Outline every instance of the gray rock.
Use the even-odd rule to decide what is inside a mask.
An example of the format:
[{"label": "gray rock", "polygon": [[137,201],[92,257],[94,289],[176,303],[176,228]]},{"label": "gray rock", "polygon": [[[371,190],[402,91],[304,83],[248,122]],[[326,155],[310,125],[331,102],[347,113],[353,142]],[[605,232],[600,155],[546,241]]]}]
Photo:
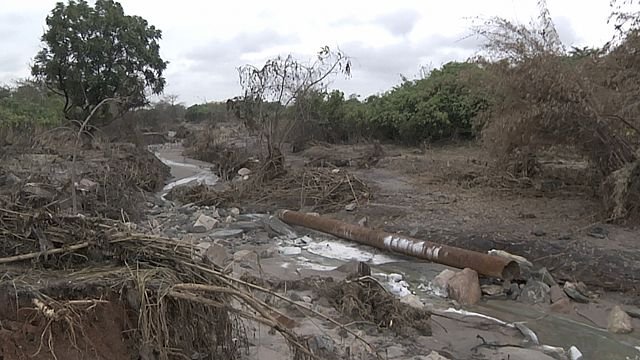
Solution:
[{"label": "gray rock", "polygon": [[503,294],[504,292],[503,286],[499,285],[491,284],[487,285],[482,285],[481,288],[482,293],[489,296],[498,296]]},{"label": "gray rock", "polygon": [[6,186],[10,187],[18,184],[22,181],[19,177],[12,173],[6,173],[8,174],[0,175],[0,186]]},{"label": "gray rock", "polygon": [[550,287],[556,285],[557,285],[557,283],[551,274],[547,269],[548,268],[544,267],[532,274],[532,277],[543,282]]},{"label": "gray rock", "polygon": [[430,354],[423,358],[426,360],[451,360],[448,358],[443,356],[437,352],[436,351],[432,351]]},{"label": "gray rock", "polygon": [[469,268],[466,268],[452,276],[448,282],[448,290],[450,298],[457,301],[461,304],[466,305],[472,305],[478,303],[481,297],[481,291],[477,272]]},{"label": "gray rock", "polygon": [[520,301],[531,304],[539,304],[537,303],[550,304],[550,290],[549,286],[542,282],[537,280],[532,280],[530,279],[522,290],[522,291],[519,297]]},{"label": "gray rock", "polygon": [[565,282],[563,289],[566,295],[573,300],[577,302],[584,303],[589,303],[590,299],[584,295],[577,289],[575,284],[570,282]]},{"label": "gray rock", "polygon": [[532,232],[532,234],[536,236],[541,237],[546,235],[546,232],[544,230],[540,229],[534,229]]},{"label": "gray rock", "polygon": [[435,294],[442,297],[449,297],[448,287],[448,283],[451,278],[456,274],[456,272],[448,269],[445,269],[435,277],[431,283],[431,287]]},{"label": "gray rock", "polygon": [[360,261],[353,260],[346,263],[336,268],[335,270],[344,273],[348,274],[346,278],[359,278],[365,276],[371,276],[371,270],[369,266],[365,263]]},{"label": "gray rock", "polygon": [[253,172],[250,169],[246,168],[242,168],[238,170],[237,174],[243,177],[251,174]]},{"label": "gray rock", "polygon": [[507,292],[511,300],[516,300],[520,295],[522,291],[521,290],[521,289],[517,283],[511,283]]},{"label": "gray rock", "polygon": [[345,210],[348,211],[353,211],[357,208],[357,204],[355,203],[352,203],[345,205]]},{"label": "gray rock", "polygon": [[178,208],[178,211],[179,213],[189,215],[195,213],[196,209],[189,204]]},{"label": "gray rock", "polygon": [[221,230],[216,230],[210,233],[209,236],[213,239],[222,239],[235,237],[240,235],[245,231],[241,229],[219,229]]},{"label": "gray rock", "polygon": [[498,359],[521,360],[555,360],[552,356],[547,355],[540,351],[532,349],[513,347],[502,347],[498,348],[480,348],[478,353],[488,359]]},{"label": "gray rock", "polygon": [[563,299],[567,299],[567,296],[561,287],[556,284],[550,287],[550,299],[552,303],[555,303]]},{"label": "gray rock", "polygon": [[367,226],[368,222],[368,218],[366,217],[361,218],[358,222],[358,225],[363,227]]},{"label": "gray rock", "polygon": [[404,296],[400,299],[400,302],[409,305],[409,306],[414,308],[421,309],[425,306],[418,296],[417,296],[413,294],[409,294]]},{"label": "gray rock", "polygon": [[205,215],[201,214],[195,222],[193,227],[202,227],[206,230],[204,232],[212,230],[218,223],[218,220],[210,216]]},{"label": "gray rock", "polygon": [[206,227],[205,227],[201,225],[192,225],[194,226],[189,226],[185,228],[187,232],[194,233],[206,233],[207,231]]},{"label": "gray rock", "polygon": [[593,237],[596,238],[603,239],[607,237],[609,233],[609,231],[605,228],[601,226],[594,226],[588,231],[588,235]]},{"label": "gray rock", "polygon": [[222,245],[218,244],[213,244],[207,248],[204,255],[204,259],[209,262],[221,268],[225,267],[229,259],[229,256],[226,250]]},{"label": "gray rock", "polygon": [[332,338],[326,335],[314,335],[306,341],[312,353],[320,358],[325,359],[337,359],[336,349],[336,345]]},{"label": "gray rock", "polygon": [[617,334],[623,334],[632,333],[633,329],[631,317],[619,306],[615,306],[611,311],[608,318],[608,325],[607,327],[609,332]]},{"label": "gray rock", "polygon": [[233,223],[230,227],[236,229],[241,229],[247,231],[263,228],[263,225],[259,222],[242,221],[238,221]]},{"label": "gray rock", "polygon": [[288,225],[281,221],[278,217],[274,216],[270,216],[264,219],[264,225],[267,231],[270,231],[278,235],[283,236],[290,238],[294,238],[298,236],[296,232]]},{"label": "gray rock", "polygon": [[236,216],[240,215],[240,211],[239,209],[234,207],[235,208],[230,208],[229,210],[229,214],[232,216]]}]

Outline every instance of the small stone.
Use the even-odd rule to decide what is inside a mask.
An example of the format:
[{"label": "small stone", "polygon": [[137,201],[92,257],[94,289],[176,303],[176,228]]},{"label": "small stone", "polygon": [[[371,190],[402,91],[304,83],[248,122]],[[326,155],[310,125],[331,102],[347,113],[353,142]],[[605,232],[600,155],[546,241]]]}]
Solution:
[{"label": "small stone", "polygon": [[353,211],[357,208],[357,204],[355,203],[352,203],[345,205],[345,210],[348,211]]},{"label": "small stone", "polygon": [[448,282],[448,290],[450,298],[457,301],[461,304],[466,305],[472,305],[478,303],[481,297],[481,291],[477,272],[469,268],[466,268],[452,276]]},{"label": "small stone", "polygon": [[250,169],[246,168],[242,168],[237,171],[238,175],[243,176],[243,177],[251,174],[253,172]]},{"label": "small stone", "polygon": [[90,192],[96,190],[99,184],[91,180],[84,178],[83,179],[79,181],[76,187],[78,190],[86,192]]},{"label": "small stone", "polygon": [[608,235],[609,233],[607,229],[601,226],[594,226],[589,230],[588,235],[599,239],[605,239]]},{"label": "small stone", "polygon": [[198,217],[198,218],[194,224],[193,228],[200,226],[204,227],[205,231],[209,231],[213,229],[218,223],[218,222],[219,221],[212,217],[202,214]]},{"label": "small stone", "polygon": [[233,216],[237,216],[240,215],[240,211],[239,209],[234,207],[234,208],[229,209],[229,213]]},{"label": "small stone", "polygon": [[297,255],[301,254],[302,250],[302,249],[298,247],[289,246],[287,247],[281,247],[278,249],[279,253],[280,253],[286,256]]},{"label": "small stone", "polygon": [[533,265],[530,261],[525,258],[521,256],[512,254],[503,250],[496,250],[495,249],[488,251],[489,256],[490,255],[503,257],[517,262],[522,266],[526,266],[530,268],[534,266]]},{"label": "small stone", "polygon": [[261,258],[265,259],[274,257],[277,252],[278,252],[277,248],[273,247],[272,247],[265,249],[261,250],[260,254],[260,258]]},{"label": "small stone", "polygon": [[582,360],[584,359],[583,355],[577,347],[573,346],[571,346],[568,352],[569,354],[569,359],[572,360]]},{"label": "small stone", "polygon": [[567,295],[565,293],[562,288],[561,288],[557,284],[550,287],[550,299],[552,303],[555,303],[563,299],[568,299]]},{"label": "small stone", "polygon": [[363,227],[367,226],[368,222],[368,218],[366,217],[361,218],[358,222],[358,225]]},{"label": "small stone", "polygon": [[207,230],[204,226],[200,225],[194,225],[192,226],[187,228],[187,231],[191,233],[196,233],[198,234],[207,232]]},{"label": "small stone", "polygon": [[451,360],[447,358],[439,354],[439,353],[435,351],[431,351],[431,353],[425,357],[423,358],[426,360]]},{"label": "small stone", "polygon": [[483,285],[481,286],[481,290],[483,294],[491,296],[495,296],[502,295],[503,293],[503,287],[500,285],[491,284],[489,285]]},{"label": "small stone", "polygon": [[547,269],[546,267],[543,267],[534,274],[534,277],[543,282],[550,287],[558,284],[556,282],[555,280],[551,274]]},{"label": "small stone", "polygon": [[608,318],[608,331],[612,333],[619,334],[624,334],[631,333],[633,330],[631,317],[619,306],[615,306],[611,311]]},{"label": "small stone", "polygon": [[584,303],[589,303],[590,299],[585,296],[578,291],[575,284],[570,282],[565,282],[563,289],[566,295],[573,300],[577,302]]},{"label": "small stone", "polygon": [[534,280],[529,280],[523,289],[520,295],[519,300],[526,303],[532,304],[536,304],[541,303],[546,304],[550,303],[550,296],[549,294],[550,290],[549,286],[544,283],[540,281]]},{"label": "small stone", "polygon": [[249,180],[249,175],[246,175],[242,177],[242,180],[245,181]]},{"label": "small stone", "polygon": [[417,296],[412,294],[409,294],[404,296],[400,299],[401,303],[407,304],[408,305],[414,308],[420,309],[424,308],[424,304],[422,302]]},{"label": "small stone", "polygon": [[222,245],[217,244],[213,244],[208,247],[204,254],[204,258],[211,263],[221,268],[225,266],[229,258],[229,256],[226,250]]},{"label": "small stone", "polygon": [[221,230],[216,230],[210,233],[209,236],[214,239],[219,238],[217,239],[222,239],[234,237],[240,235],[244,232],[242,229],[219,229]]},{"label": "small stone", "polygon": [[573,312],[573,306],[571,302],[568,298],[563,298],[559,300],[558,300],[550,305],[550,311],[558,313],[569,314]]},{"label": "small stone", "polygon": [[540,229],[534,229],[532,232],[532,234],[536,236],[541,237],[546,235],[546,232],[544,230]]},{"label": "small stone", "polygon": [[431,283],[431,287],[434,293],[438,296],[445,297],[449,297],[448,288],[448,283],[451,278],[456,274],[456,272],[448,269],[445,269],[439,274],[435,277]]},{"label": "small stone", "polygon": [[360,261],[353,260],[346,263],[336,268],[335,270],[344,273],[348,274],[346,278],[359,278],[365,276],[371,276],[371,270],[369,266],[365,263]]},{"label": "small stone", "polygon": [[312,303],[312,298],[309,296],[303,296],[302,299],[305,303]]},{"label": "small stone", "polygon": [[507,292],[508,295],[511,300],[517,300],[521,293],[521,289],[517,283],[511,283]]},{"label": "small stone", "polygon": [[307,342],[309,348],[313,354],[322,359],[337,359],[336,350],[336,344],[330,336],[324,335],[313,335]]}]

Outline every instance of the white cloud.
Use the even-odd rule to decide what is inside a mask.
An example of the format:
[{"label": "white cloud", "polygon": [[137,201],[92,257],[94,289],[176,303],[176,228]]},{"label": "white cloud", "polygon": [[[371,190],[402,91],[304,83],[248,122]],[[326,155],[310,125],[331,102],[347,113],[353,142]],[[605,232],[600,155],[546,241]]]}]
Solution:
[{"label": "white cloud", "polygon": [[[289,0],[208,2],[193,0],[121,0],[126,13],[142,16],[163,31],[161,54],[170,63],[166,73],[168,84],[165,92],[180,95],[181,100],[187,103],[224,99],[240,93],[235,67],[251,62],[258,65],[268,57],[291,52],[309,58],[323,45],[336,46],[354,58],[353,77],[349,80],[336,79],[335,84],[348,93],[369,94],[383,91],[398,83],[400,73],[411,77],[424,65],[438,66],[450,60],[463,60],[474,52],[477,46],[476,39],[463,39],[474,17],[500,16],[526,23],[536,15],[536,0],[494,0],[490,1],[452,0],[445,2],[428,2],[416,0],[399,0],[391,2],[328,0],[312,3]],[[0,82],[5,82],[29,75],[28,64],[39,48],[39,39],[44,29],[44,19],[57,0],[3,0],[0,12]],[[547,0],[562,40],[576,46],[599,45],[610,39],[612,29],[606,22],[609,10],[607,1]]]}]

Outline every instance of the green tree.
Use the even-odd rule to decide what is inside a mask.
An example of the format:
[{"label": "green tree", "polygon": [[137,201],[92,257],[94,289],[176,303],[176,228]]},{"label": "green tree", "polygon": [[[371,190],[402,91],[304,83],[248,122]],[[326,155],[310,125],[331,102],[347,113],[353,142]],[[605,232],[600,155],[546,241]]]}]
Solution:
[{"label": "green tree", "polygon": [[[31,70],[36,79],[43,81],[49,88],[64,97],[64,114],[69,119],[83,119],[103,100],[111,98],[118,99],[118,110],[122,112],[148,104],[146,89],[155,94],[162,93],[165,83],[163,72],[168,64],[159,55],[159,42],[162,32],[141,17],[125,15],[122,6],[113,0],[96,0],[94,8],[83,0],[79,1],[69,0],[67,5],[59,1],[46,19],[47,29],[42,37],[43,47],[37,54]],[[100,114],[103,121],[110,120],[106,108]]]}]

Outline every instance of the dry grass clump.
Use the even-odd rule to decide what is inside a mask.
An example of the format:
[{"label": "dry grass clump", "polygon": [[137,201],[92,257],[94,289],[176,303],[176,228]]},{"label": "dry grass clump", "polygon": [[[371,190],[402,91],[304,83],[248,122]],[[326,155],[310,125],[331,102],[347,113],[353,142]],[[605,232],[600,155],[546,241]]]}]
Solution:
[{"label": "dry grass clump", "polygon": [[184,140],[185,151],[185,155],[199,160],[208,162],[214,165],[214,172],[221,178],[225,180],[229,180],[236,176],[238,170],[244,167],[251,167],[252,163],[250,153],[246,147],[234,144],[229,138],[228,133],[224,130],[218,127],[209,127],[198,133],[192,133]]},{"label": "dry grass clump", "polygon": [[414,308],[400,302],[400,300],[386,291],[377,281],[369,277],[366,277],[354,280],[346,280],[322,290],[322,295],[327,297],[338,311],[352,320],[366,322],[381,328],[388,328],[399,334],[406,334],[409,330],[417,331],[422,335],[431,335],[430,314],[426,311]]},{"label": "dry grass clump", "polygon": [[[485,39],[484,50],[488,58],[479,60],[490,74],[484,87],[494,90],[495,104],[491,110],[483,115],[484,122],[483,139],[488,148],[504,162],[509,163],[523,154],[535,154],[555,146],[573,147],[578,154],[588,159],[601,176],[593,178],[597,183],[636,160],[636,149],[640,141],[639,122],[640,108],[636,99],[640,92],[638,67],[640,60],[636,50],[640,40],[636,31],[629,31],[621,42],[615,46],[610,44],[601,49],[574,49],[570,53],[565,49],[556,31],[544,1],[539,0],[540,17],[529,25],[518,25],[504,19],[495,18],[474,29],[477,34]],[[536,170],[527,168],[532,163],[516,165],[518,172],[527,174]]]},{"label": "dry grass clump", "polygon": [[340,210],[346,205],[353,202],[360,203],[368,201],[371,196],[370,188],[361,180],[355,176],[343,170],[336,172],[326,168],[311,168],[282,170],[274,175],[272,171],[276,166],[269,166],[266,176],[261,170],[251,175],[250,180],[233,183],[227,190],[214,190],[209,186],[201,185],[184,189],[178,188],[173,189],[166,197],[185,203],[194,203],[199,205],[234,206],[245,208],[254,211],[270,211],[283,208],[298,209],[305,207],[310,208],[323,212],[332,212]]},{"label": "dry grass clump", "polygon": [[[162,188],[164,181],[169,175],[169,168],[151,153],[129,144],[110,144],[103,150],[90,150],[82,152],[78,157],[75,164],[78,184],[76,184],[78,208],[83,214],[91,216],[101,216],[114,219],[130,218],[137,219],[141,216],[141,206],[144,202],[145,196]],[[0,196],[14,205],[33,209],[44,207],[54,212],[68,210],[72,207],[72,161],[71,150],[65,147],[65,143],[60,143],[61,146],[8,148],[2,155],[2,167],[0,167],[0,177],[13,179],[11,184],[0,184]]]},{"label": "dry grass clump", "polygon": [[[247,347],[246,325],[250,323],[259,323],[270,327],[282,334],[291,346],[293,359],[313,358],[304,342],[278,319],[279,312],[256,297],[242,285],[244,283],[228,276],[215,266],[203,264],[196,256],[192,245],[161,237],[132,233],[122,224],[81,217],[72,217],[1,209],[0,234],[4,246],[0,262],[4,274],[0,284],[0,289],[5,289],[21,304],[40,300],[43,316],[49,316],[51,321],[41,329],[45,348],[53,354],[59,347],[53,342],[65,340],[73,342],[75,338],[55,336],[56,328],[52,324],[62,321],[64,330],[82,334],[82,325],[88,323],[79,312],[68,318],[70,306],[92,299],[99,299],[99,303],[125,304],[128,312],[133,312],[135,321],[125,332],[135,340],[140,354],[153,355],[160,359],[189,358],[239,358],[241,349]],[[36,268],[20,265],[29,260],[37,262]]]}]

